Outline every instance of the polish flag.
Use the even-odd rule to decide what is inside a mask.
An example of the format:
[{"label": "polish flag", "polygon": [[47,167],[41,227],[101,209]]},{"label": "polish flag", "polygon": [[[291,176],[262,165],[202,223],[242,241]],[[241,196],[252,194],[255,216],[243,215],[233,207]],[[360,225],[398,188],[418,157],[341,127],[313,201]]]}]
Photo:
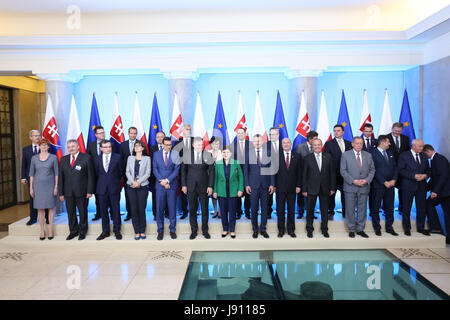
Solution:
[{"label": "polish flag", "polygon": [[203,143],[205,150],[209,150],[210,149],[209,144],[209,140],[208,133],[205,126],[204,119],[201,102],[199,92],[197,92],[196,110],[195,111],[194,117],[193,134],[194,137],[202,137],[203,139]]},{"label": "polish flag", "polygon": [[182,127],[183,127],[182,117],[180,112],[179,105],[178,96],[176,92],[175,91],[174,98],[174,103],[172,113],[172,118],[170,132],[173,140],[174,138],[177,140],[182,137],[183,133]]},{"label": "polish flag", "polygon": [[322,140],[323,146],[322,151],[326,142],[332,139],[329,123],[328,116],[326,108],[326,104],[325,100],[324,91],[322,90],[321,98],[321,102],[319,116],[318,122],[317,126],[318,138]]},{"label": "polish flag", "polygon": [[236,133],[239,128],[244,128],[246,132],[246,138],[244,139],[249,140],[246,121],[245,114],[243,110],[243,106],[241,93],[239,90],[238,97],[238,108],[235,121],[236,125],[234,131],[235,136],[234,139],[235,141],[237,138],[237,133]]},{"label": "polish flag", "polygon": [[266,142],[268,141],[268,138],[264,123],[263,116],[261,109],[261,107],[259,95],[259,91],[257,91],[255,107],[254,119],[253,122],[252,135],[259,134],[263,136],[263,141]]},{"label": "polish flag", "polygon": [[81,153],[86,153],[86,151],[83,137],[79,122],[79,120],[76,106],[75,101],[73,93],[72,96],[70,112],[69,120],[67,132],[67,140],[73,139],[77,141],[79,145],[79,149]]},{"label": "polish flag", "polygon": [[124,134],[122,121],[121,117],[119,113],[118,102],[118,97],[117,92],[115,92],[114,99],[114,107],[112,119],[112,126],[110,132],[110,140],[113,145],[113,151],[116,153],[120,153],[120,144],[125,141],[125,137]]},{"label": "polish flag", "polygon": [[[371,117],[369,109],[367,94],[367,92],[364,88],[363,107],[362,113],[360,121],[360,127],[358,133],[361,137],[363,135],[364,125],[367,123],[372,123],[371,121]],[[372,138],[374,138],[374,134],[372,132]]]},{"label": "polish flag", "polygon": [[50,146],[49,152],[56,155],[59,163],[63,155],[57,126],[50,95],[48,95],[45,118],[42,135],[45,139],[49,140],[51,145]]},{"label": "polish flag", "polygon": [[392,129],[393,122],[391,113],[389,100],[388,97],[388,92],[386,88],[385,92],[385,96],[383,109],[381,119],[378,135],[386,135],[390,133],[391,133]]},{"label": "polish flag", "polygon": [[308,113],[307,114],[306,101],[304,91],[302,91],[299,111],[296,130],[296,133],[293,145],[293,149],[294,151],[296,146],[307,141],[307,135],[310,131],[311,130]]},{"label": "polish flag", "polygon": [[132,126],[137,128],[137,140],[144,142],[147,151],[147,155],[149,149],[148,147],[147,140],[141,116],[140,111],[138,100],[138,95],[136,91],[136,95],[134,109],[134,114],[133,119]]}]

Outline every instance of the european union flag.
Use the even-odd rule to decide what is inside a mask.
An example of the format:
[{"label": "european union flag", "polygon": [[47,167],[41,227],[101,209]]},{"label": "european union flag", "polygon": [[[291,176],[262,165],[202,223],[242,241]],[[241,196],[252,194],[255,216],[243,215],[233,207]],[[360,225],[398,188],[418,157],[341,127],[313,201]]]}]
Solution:
[{"label": "european union flag", "polygon": [[286,138],[290,137],[288,135],[282,104],[279,91],[278,90],[277,96],[277,100],[275,113],[273,127],[275,127],[279,128],[279,132],[280,134],[279,139],[280,141],[285,138]]},{"label": "european union flag", "polygon": [[153,100],[151,119],[150,123],[149,136],[148,144],[149,146],[150,147],[157,144],[156,140],[156,136],[157,132],[162,131],[163,131],[158,105],[157,99],[156,96],[156,92],[155,92]]},{"label": "european union flag", "polygon": [[213,134],[216,138],[220,138],[224,146],[228,145],[230,142],[228,135],[227,127],[224,114],[221,98],[220,91],[219,91],[216,111],[214,125],[213,130]]},{"label": "european union flag", "polygon": [[400,115],[399,122],[403,124],[403,128],[402,133],[403,134],[409,137],[410,145],[411,148],[412,140],[416,138],[410,109],[409,101],[406,89],[405,88],[402,106]]},{"label": "european union flag", "polygon": [[341,124],[344,128],[344,132],[343,137],[345,140],[352,141],[353,137],[352,129],[350,123],[345,97],[344,92],[344,90],[342,90],[342,94],[340,108],[337,124]]},{"label": "european union flag", "polygon": [[101,123],[98,111],[97,103],[96,101],[95,94],[94,92],[92,102],[90,118],[88,134],[87,143],[87,145],[91,142],[96,140],[95,132],[94,131],[96,127],[101,126]]}]

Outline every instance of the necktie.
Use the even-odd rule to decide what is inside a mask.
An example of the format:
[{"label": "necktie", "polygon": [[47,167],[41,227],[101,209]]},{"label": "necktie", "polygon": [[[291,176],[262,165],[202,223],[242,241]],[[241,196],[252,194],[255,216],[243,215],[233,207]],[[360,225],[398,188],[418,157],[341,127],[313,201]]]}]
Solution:
[{"label": "necktie", "polygon": [[244,143],[242,140],[240,143],[241,155],[245,154],[244,153]]},{"label": "necktie", "polygon": [[189,147],[188,141],[189,140],[185,139],[185,148],[188,149]]},{"label": "necktie", "polygon": [[290,165],[290,160],[289,153],[287,153],[286,158],[286,164],[288,170]]},{"label": "necktie", "polygon": [[312,145],[311,144],[309,150],[311,154],[313,151]]},{"label": "necktie", "polygon": [[260,150],[257,150],[257,164],[260,165],[261,165]]},{"label": "necktie", "polygon": [[416,161],[419,166],[420,166],[419,154],[417,152],[416,154]]},{"label": "necktie", "polygon": [[387,155],[386,150],[384,150],[383,153],[383,155],[386,161],[389,162],[389,159]]},{"label": "necktie", "polygon": [[400,148],[400,146],[399,137],[397,136],[398,137],[394,137],[396,138],[396,142],[395,142],[397,150],[401,149]]},{"label": "necktie", "polygon": [[197,157],[196,162],[197,164],[201,164],[201,160],[200,153],[197,153]]},{"label": "necktie", "polygon": [[160,145],[159,148],[160,152],[162,149],[162,145]]},{"label": "necktie", "polygon": [[321,170],[321,159],[320,154],[316,154],[316,159],[319,170],[320,172]]},{"label": "necktie", "polygon": [[357,160],[360,171],[362,171],[362,165],[359,151],[357,154]]},{"label": "necktie", "polygon": [[38,154],[37,147],[38,146],[34,146],[34,150],[33,153],[34,155]]},{"label": "necktie", "polygon": [[169,153],[165,152],[165,161],[164,159],[165,163],[166,168],[168,164],[168,154]]},{"label": "necktie", "polygon": [[72,155],[71,167],[73,168],[75,160],[75,156]]},{"label": "necktie", "polygon": [[338,139],[338,143],[342,153],[346,152],[345,151],[345,148],[343,144],[342,139]]},{"label": "necktie", "polygon": [[130,150],[130,154],[133,154],[134,146],[135,141],[134,143],[134,141],[130,141],[129,144]]},{"label": "necktie", "polygon": [[105,172],[108,172],[109,164],[109,157],[107,154],[105,157]]},{"label": "necktie", "polygon": [[368,138],[366,138],[366,149],[369,150],[370,143]]},{"label": "necktie", "polygon": [[100,142],[98,142],[97,145],[97,154],[100,155]]}]

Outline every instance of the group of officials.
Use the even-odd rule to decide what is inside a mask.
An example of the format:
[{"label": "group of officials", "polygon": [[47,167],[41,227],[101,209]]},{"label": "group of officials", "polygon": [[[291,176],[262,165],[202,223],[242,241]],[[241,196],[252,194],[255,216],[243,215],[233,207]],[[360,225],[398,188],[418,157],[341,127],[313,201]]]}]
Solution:
[{"label": "group of officials", "polygon": [[[30,131],[31,146],[24,147],[22,165],[22,183],[30,185],[30,226],[39,218],[41,229],[41,240],[45,239],[44,220],[45,215],[49,225],[48,240],[53,238],[52,226],[57,197],[66,203],[70,231],[67,241],[77,236],[84,240],[88,228],[87,213],[88,199],[95,194],[97,211],[94,220],[102,219],[102,232],[96,240],[101,240],[111,235],[110,218],[116,239],[121,240],[120,193],[123,185],[125,191],[127,220],[131,219],[137,240],[146,238],[146,211],[148,192],[152,192],[153,214],[157,224],[157,239],[162,241],[164,234],[164,217],[168,218],[171,239],[176,239],[176,200],[180,195],[182,204],[182,220],[188,216],[191,228],[190,240],[196,238],[198,233],[197,213],[200,204],[202,234],[208,240],[209,197],[218,202],[223,229],[222,236],[236,238],[235,223],[243,214],[252,221],[253,239],[260,235],[270,238],[265,229],[272,213],[273,197],[275,193],[278,231],[278,237],[283,237],[285,233],[295,238],[295,207],[297,202],[300,219],[306,209],[306,231],[309,238],[313,237],[316,201],[319,197],[321,220],[321,233],[328,239],[328,220],[334,219],[336,190],[340,190],[343,216],[352,239],[357,235],[367,238],[365,231],[368,204],[375,234],[381,237],[380,208],[385,212],[385,232],[398,236],[393,227],[395,187],[398,191],[403,230],[406,237],[411,235],[410,215],[413,199],[416,204],[416,231],[428,236],[432,233],[444,234],[435,207],[441,203],[443,210],[448,244],[450,232],[450,177],[448,160],[419,138],[409,142],[408,137],[402,134],[403,124],[395,123],[390,134],[373,139],[373,126],[366,124],[362,135],[348,141],[343,138],[345,128],[340,124],[333,127],[334,138],[323,144],[315,131],[309,131],[307,141],[293,149],[289,138],[280,139],[278,127],[270,128],[270,140],[266,144],[262,136],[257,134],[247,141],[245,128],[237,129],[237,139],[228,146],[223,146],[220,137],[213,137],[210,150],[205,150],[203,138],[191,136],[191,125],[183,125],[183,137],[174,142],[162,132],[156,134],[156,143],[147,150],[146,145],[137,139],[137,129],[131,126],[128,131],[129,139],[121,144],[119,153],[113,152],[111,142],[105,139],[105,130],[100,126],[95,128],[96,141],[89,143],[86,154],[80,152],[76,139],[67,141],[68,154],[62,158],[58,168],[56,157],[48,153],[49,141],[41,138],[39,130]],[[258,224],[258,213],[262,220]],[[427,219],[429,228],[424,227]]]}]

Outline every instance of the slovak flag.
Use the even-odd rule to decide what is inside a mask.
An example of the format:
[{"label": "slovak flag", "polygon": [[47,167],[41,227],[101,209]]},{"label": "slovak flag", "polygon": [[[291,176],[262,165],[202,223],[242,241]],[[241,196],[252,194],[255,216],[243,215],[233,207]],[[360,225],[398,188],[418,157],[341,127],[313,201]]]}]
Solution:
[{"label": "slovak flag", "polygon": [[205,126],[204,119],[200,97],[199,92],[197,92],[196,110],[195,111],[194,117],[193,136],[196,137],[202,137],[203,139],[203,143],[205,151],[210,149],[209,144],[209,140],[208,133]]},{"label": "slovak flag", "polygon": [[[364,88],[363,106],[362,115],[361,115],[359,131],[358,130],[358,135],[362,136],[363,135],[364,125],[367,123],[372,123],[371,121],[371,117],[369,109],[367,94],[367,92]],[[372,132],[372,138],[374,138],[374,134]]]},{"label": "slovak flag", "polygon": [[309,118],[306,107],[306,101],[304,91],[302,91],[299,111],[297,123],[296,132],[295,138],[293,144],[293,150],[295,150],[296,146],[307,141],[307,135],[310,131],[311,129],[310,125]]},{"label": "slovak flag", "polygon": [[321,102],[319,116],[318,122],[317,126],[318,138],[321,139],[323,145],[322,150],[324,150],[324,146],[326,142],[332,139],[329,123],[328,115],[327,112],[324,91],[322,90],[321,98]]},{"label": "slovak flag", "polygon": [[57,126],[50,95],[48,95],[47,103],[46,112],[44,123],[44,127],[42,137],[50,141],[51,145],[50,144],[49,152],[56,155],[59,163],[63,155],[60,141]]},{"label": "slovak flag", "polygon": [[115,92],[114,99],[114,107],[112,119],[112,126],[110,132],[110,140],[112,144],[113,149],[112,152],[116,153],[120,153],[120,145],[123,141],[124,143],[125,138],[123,130],[123,126],[121,117],[119,113],[118,104],[118,99],[117,92]]},{"label": "slovak flag", "polygon": [[79,145],[79,151],[83,153],[86,153],[86,151],[82,132],[80,126],[77,111],[75,101],[73,93],[72,95],[71,106],[68,127],[67,136],[67,140],[72,139],[77,140],[77,141]]},{"label": "slovak flag", "polygon": [[146,149],[147,153],[147,155],[149,150],[145,131],[144,129],[139,106],[138,99],[138,95],[136,91],[136,95],[134,109],[134,114],[133,119],[132,126],[137,128],[137,140],[144,142]]},{"label": "slovak flag", "polygon": [[252,135],[260,134],[263,138],[263,142],[267,142],[268,138],[264,123],[260,100],[259,95],[259,91],[257,91],[255,107],[254,120],[253,122]]},{"label": "slovak flag", "polygon": [[236,125],[234,129],[234,135],[235,133],[234,141],[238,140],[237,139],[237,133],[236,133],[238,129],[243,128],[245,129],[246,135],[245,140],[249,140],[245,115],[243,110],[243,106],[241,93],[239,90],[238,95],[238,106],[235,123]]},{"label": "slovak flag", "polygon": [[182,118],[179,107],[178,96],[176,92],[175,91],[174,98],[174,103],[172,113],[172,118],[170,130],[170,133],[172,137],[172,140],[176,139],[177,140],[183,136],[183,123]]}]

